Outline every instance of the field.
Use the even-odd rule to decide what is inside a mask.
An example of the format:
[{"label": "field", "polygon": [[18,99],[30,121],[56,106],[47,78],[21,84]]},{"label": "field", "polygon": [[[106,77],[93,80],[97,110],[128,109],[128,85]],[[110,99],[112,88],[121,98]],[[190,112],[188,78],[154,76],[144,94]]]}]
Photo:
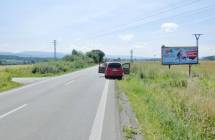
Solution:
[{"label": "field", "polygon": [[192,77],[188,76],[188,65],[178,66],[172,66],[170,71],[167,66],[163,66],[158,62],[137,62],[132,65],[131,74],[121,81],[117,82],[118,89],[124,92],[128,97],[133,110],[135,113],[139,124],[139,128],[144,137],[145,140],[215,140],[215,62],[211,61],[201,61],[199,65],[192,65]]}]

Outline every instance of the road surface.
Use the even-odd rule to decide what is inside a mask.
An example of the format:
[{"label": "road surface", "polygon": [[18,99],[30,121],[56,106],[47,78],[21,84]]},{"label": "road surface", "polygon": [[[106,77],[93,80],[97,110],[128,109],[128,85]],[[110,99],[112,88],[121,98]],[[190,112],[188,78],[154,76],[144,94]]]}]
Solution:
[{"label": "road surface", "polygon": [[107,80],[101,75],[97,73],[97,67],[92,67],[83,70],[57,77],[55,77],[25,86],[20,88],[5,92],[0,93],[0,140],[119,140],[121,139],[117,109],[115,102],[114,87],[114,80]]}]

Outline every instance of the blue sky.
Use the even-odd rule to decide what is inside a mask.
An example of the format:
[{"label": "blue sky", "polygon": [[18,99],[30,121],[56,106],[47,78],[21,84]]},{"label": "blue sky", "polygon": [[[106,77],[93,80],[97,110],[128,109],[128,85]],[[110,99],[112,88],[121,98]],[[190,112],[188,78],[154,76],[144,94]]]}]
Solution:
[{"label": "blue sky", "polygon": [[161,0],[89,0],[33,0],[8,0],[6,1],[1,1],[0,8],[0,52],[7,52],[34,51],[52,51],[52,44],[50,43],[53,39],[57,40],[58,44],[57,48],[59,52],[70,53],[74,48],[85,52],[94,49],[102,49],[106,54],[113,55],[129,55],[130,49],[133,49],[136,56],[149,57],[159,57],[161,45],[174,46],[195,46],[195,38],[191,35],[194,33],[201,33],[206,34],[200,38],[200,56],[215,55],[215,6],[215,0]]}]

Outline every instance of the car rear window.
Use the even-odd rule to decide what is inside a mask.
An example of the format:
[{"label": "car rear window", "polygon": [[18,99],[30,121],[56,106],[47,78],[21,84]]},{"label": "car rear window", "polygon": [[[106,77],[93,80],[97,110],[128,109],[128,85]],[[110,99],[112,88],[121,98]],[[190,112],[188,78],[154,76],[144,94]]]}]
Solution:
[{"label": "car rear window", "polygon": [[121,64],[119,63],[111,63],[107,66],[110,68],[121,68]]}]

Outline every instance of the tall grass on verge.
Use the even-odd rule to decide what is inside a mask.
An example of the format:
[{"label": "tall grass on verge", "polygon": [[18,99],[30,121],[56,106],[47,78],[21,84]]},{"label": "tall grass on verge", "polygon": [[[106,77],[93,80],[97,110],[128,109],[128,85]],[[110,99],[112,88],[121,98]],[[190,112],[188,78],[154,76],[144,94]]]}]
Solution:
[{"label": "tall grass on verge", "polygon": [[128,97],[133,109],[136,114],[140,127],[145,139],[152,140],[190,140],[214,140],[215,138],[215,71],[212,71],[215,63],[207,62],[203,62],[199,65],[193,66],[193,77],[189,79],[186,66],[173,66],[171,70],[166,67],[154,62],[143,62],[141,63],[137,63],[132,66],[132,73],[122,81],[118,81],[119,88],[125,92]]},{"label": "tall grass on verge", "polygon": [[71,60],[69,61],[61,60],[57,61],[53,61],[49,62],[39,63],[33,66],[32,73],[37,74],[49,74],[49,75],[53,74],[69,72],[89,66],[93,65],[94,63],[91,59],[84,56],[80,57],[81,56],[75,56],[71,62]]},{"label": "tall grass on verge", "polygon": [[21,84],[16,83],[11,81],[11,75],[10,74],[6,72],[1,72],[0,70],[0,92],[8,89],[11,88],[19,86]]}]

